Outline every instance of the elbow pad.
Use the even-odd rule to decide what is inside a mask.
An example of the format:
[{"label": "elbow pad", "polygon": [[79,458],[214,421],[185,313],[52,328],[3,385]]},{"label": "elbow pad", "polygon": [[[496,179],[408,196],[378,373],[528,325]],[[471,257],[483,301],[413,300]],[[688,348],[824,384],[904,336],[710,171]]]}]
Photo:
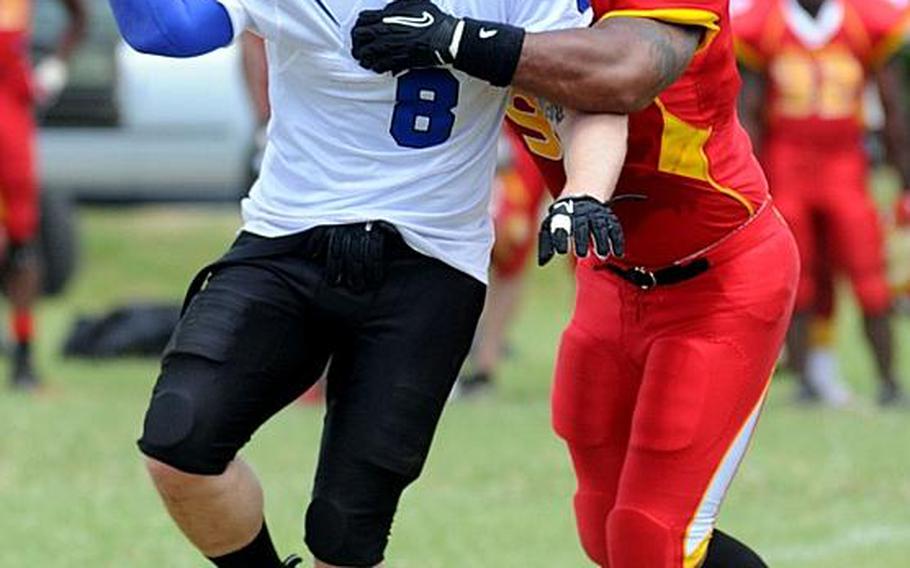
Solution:
[{"label": "elbow pad", "polygon": [[191,57],[207,53],[226,46],[232,42],[234,35],[233,25],[226,9],[217,0],[109,0],[121,34],[128,44],[139,52],[174,57]]}]

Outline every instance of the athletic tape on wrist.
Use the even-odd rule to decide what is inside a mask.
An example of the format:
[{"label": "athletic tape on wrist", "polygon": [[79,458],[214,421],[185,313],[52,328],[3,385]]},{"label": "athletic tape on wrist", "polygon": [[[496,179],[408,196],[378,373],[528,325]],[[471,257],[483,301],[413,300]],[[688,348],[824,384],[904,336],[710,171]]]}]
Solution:
[{"label": "athletic tape on wrist", "polygon": [[457,23],[449,49],[453,61],[457,60],[459,51],[465,28],[465,20],[459,20],[458,25]]}]

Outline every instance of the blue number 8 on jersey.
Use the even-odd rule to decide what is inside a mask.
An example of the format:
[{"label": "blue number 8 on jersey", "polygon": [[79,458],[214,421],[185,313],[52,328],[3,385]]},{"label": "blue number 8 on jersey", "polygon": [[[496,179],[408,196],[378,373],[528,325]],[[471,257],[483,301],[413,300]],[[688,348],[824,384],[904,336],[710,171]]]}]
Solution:
[{"label": "blue number 8 on jersey", "polygon": [[407,72],[398,79],[396,101],[390,131],[391,135],[400,146],[409,148],[424,149],[442,144],[450,138],[456,121],[455,109],[458,105],[460,84],[452,73],[444,69],[420,69]]}]

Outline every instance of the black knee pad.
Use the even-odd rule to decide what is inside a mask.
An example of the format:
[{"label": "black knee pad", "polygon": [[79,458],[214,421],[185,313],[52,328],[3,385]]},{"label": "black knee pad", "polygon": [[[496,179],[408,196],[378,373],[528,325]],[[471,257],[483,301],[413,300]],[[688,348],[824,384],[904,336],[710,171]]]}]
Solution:
[{"label": "black knee pad", "polygon": [[161,448],[172,448],[187,440],[192,432],[195,420],[194,402],[186,393],[174,390],[166,390],[154,396],[145,419],[143,442]]},{"label": "black knee pad", "polygon": [[[305,541],[312,554],[320,560],[334,564],[340,563],[337,559],[345,545],[348,533],[348,516],[336,504],[324,499],[314,499],[307,510],[305,520]],[[373,562],[368,566],[374,566],[379,562]]]},{"label": "black knee pad", "polygon": [[178,365],[166,365],[158,384],[145,417],[143,433],[138,443],[140,450],[147,456],[185,473],[201,475],[221,475],[226,469],[235,454],[222,448],[211,435],[217,428],[205,423],[206,406],[213,402],[205,399],[203,390],[183,387],[192,383],[187,380],[172,380],[184,375],[188,379],[201,382],[207,381],[206,371],[212,364],[201,359],[185,361]]},{"label": "black knee pad", "polygon": [[317,482],[313,500],[306,513],[305,541],[312,554],[321,561],[340,566],[363,567],[372,567],[382,562],[400,497],[412,480],[392,471],[368,466],[355,476],[343,475],[346,481],[343,487]]}]

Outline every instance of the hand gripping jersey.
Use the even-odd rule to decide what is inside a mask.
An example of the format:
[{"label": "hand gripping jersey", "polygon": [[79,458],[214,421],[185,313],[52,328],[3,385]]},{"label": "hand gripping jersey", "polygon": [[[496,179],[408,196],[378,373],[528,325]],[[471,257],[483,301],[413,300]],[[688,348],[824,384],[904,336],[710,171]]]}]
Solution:
[{"label": "hand gripping jersey", "polygon": [[828,0],[814,19],[794,0],[770,0],[745,6],[734,18],[737,54],[744,65],[766,77],[768,82],[767,127],[768,143],[789,142],[800,145],[846,148],[860,146],[864,130],[863,117],[864,90],[871,72],[889,60],[901,45],[909,12],[888,0]]},{"label": "hand gripping jersey", "polygon": [[[245,230],[268,238],[301,232],[315,226],[381,220],[394,224],[412,248],[445,262],[486,282],[493,236],[489,205],[498,138],[508,93],[448,68],[415,70],[396,77],[375,74],[361,68],[351,56],[350,31],[360,11],[383,7],[385,0],[221,0],[230,13],[236,34],[247,28],[265,38],[269,63],[272,117],[261,176],[243,206]],[[445,0],[439,7],[465,16],[510,23],[536,31],[585,26],[591,21],[588,10],[580,10],[577,0],[502,0]]]},{"label": "hand gripping jersey", "polygon": [[[662,267],[695,255],[741,227],[768,199],[768,186],[755,158],[747,135],[738,122],[736,108],[740,82],[735,59],[727,0],[593,0],[596,20],[619,17],[645,17],[672,23],[695,26],[704,29],[704,39],[689,68],[678,81],[658,97],[650,107],[631,116],[628,157],[615,195],[644,194],[646,201],[628,200],[614,206],[627,234],[627,254],[622,262],[652,268]],[[560,118],[561,110],[516,92],[508,114],[548,178],[548,186],[556,193],[564,186],[561,145],[552,125]]]}]

